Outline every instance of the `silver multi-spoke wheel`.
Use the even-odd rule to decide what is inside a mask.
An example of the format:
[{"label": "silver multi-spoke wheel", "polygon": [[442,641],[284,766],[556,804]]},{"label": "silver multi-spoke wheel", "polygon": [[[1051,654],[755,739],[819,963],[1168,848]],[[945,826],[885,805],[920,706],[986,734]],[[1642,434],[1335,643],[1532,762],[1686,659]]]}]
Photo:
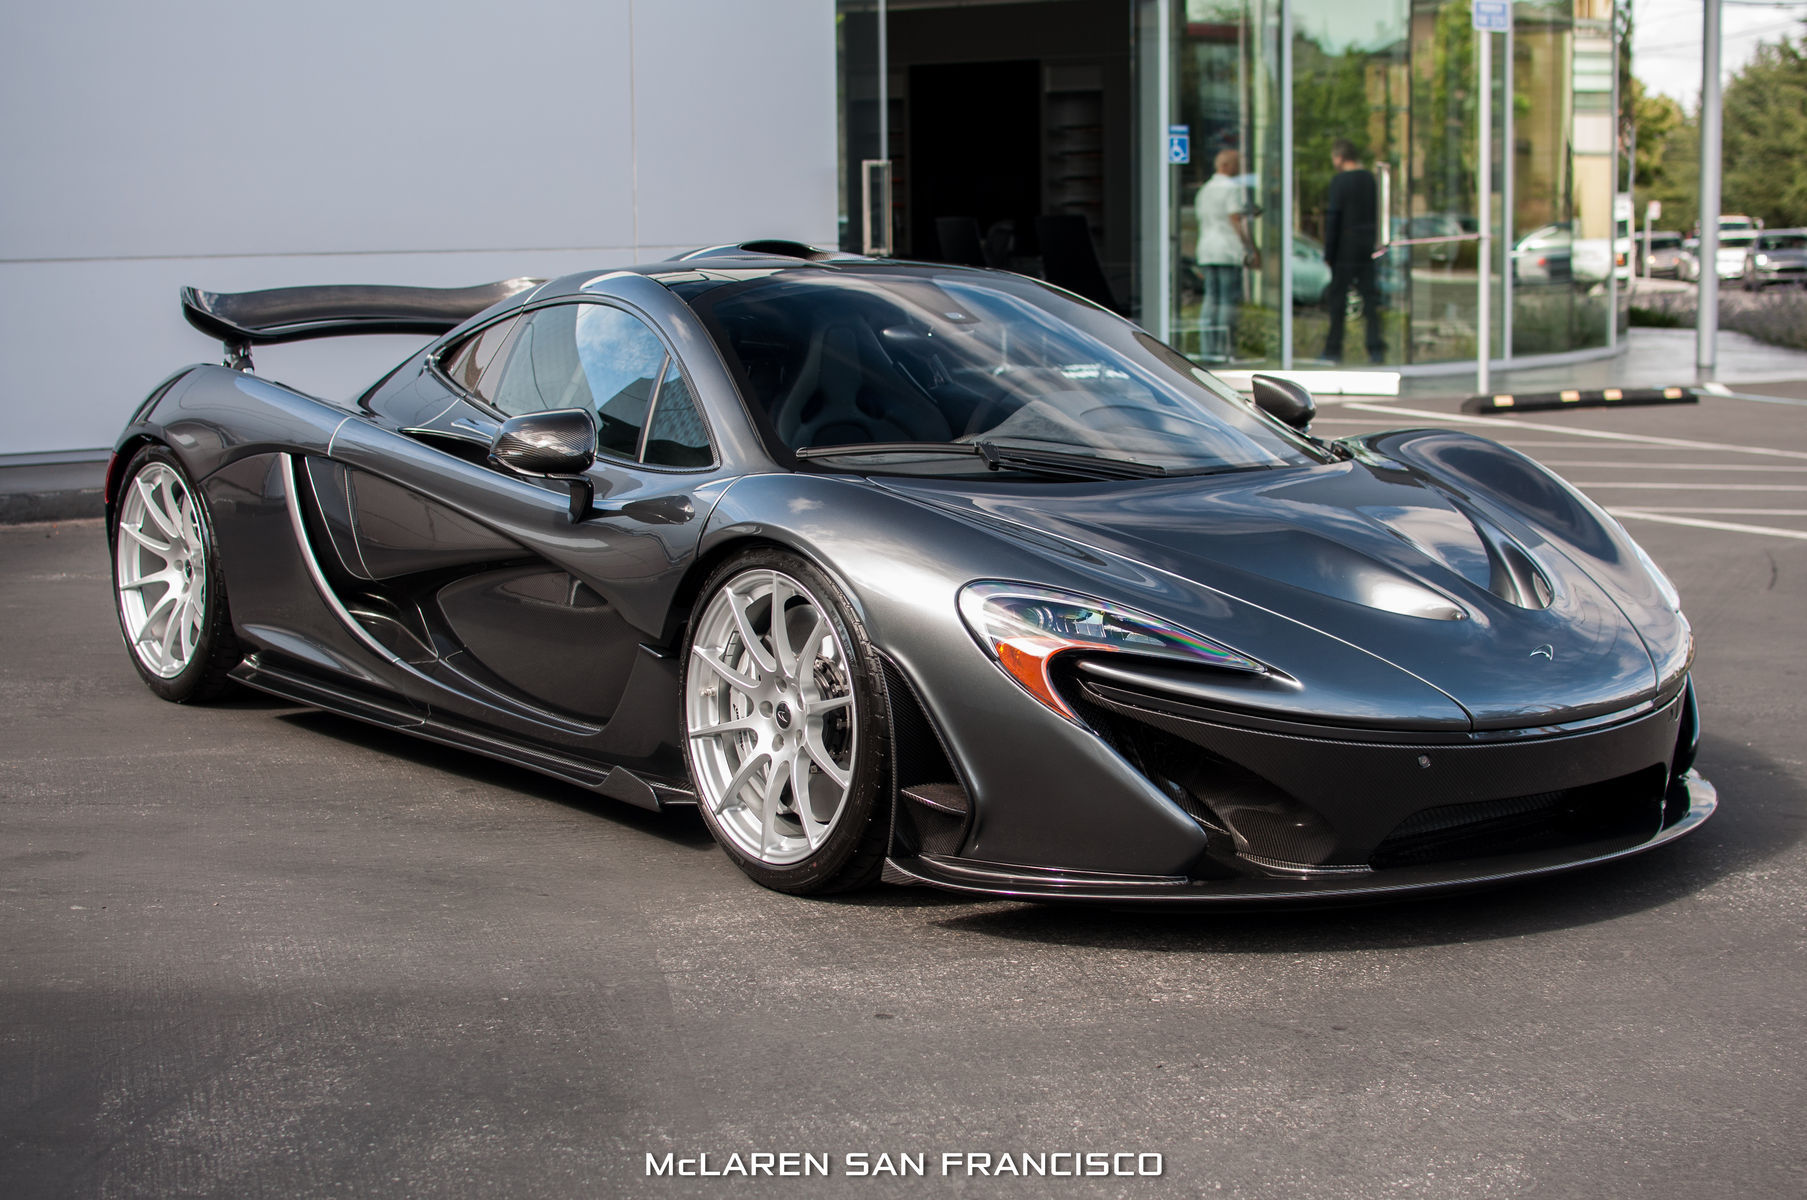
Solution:
[{"label": "silver multi-spoke wheel", "polygon": [[179,473],[164,462],[150,460],[130,480],[121,496],[117,526],[115,579],[122,626],[132,651],[145,670],[161,679],[172,679],[189,666],[202,639],[207,615],[207,554],[204,530],[196,501]]},{"label": "silver multi-spoke wheel", "polygon": [[685,677],[685,716],[699,798],[712,816],[711,824],[746,857],[773,868],[805,861],[826,843],[846,812],[854,785],[860,713],[848,651],[823,601],[785,571],[757,568],[736,573],[713,592],[696,621]]}]

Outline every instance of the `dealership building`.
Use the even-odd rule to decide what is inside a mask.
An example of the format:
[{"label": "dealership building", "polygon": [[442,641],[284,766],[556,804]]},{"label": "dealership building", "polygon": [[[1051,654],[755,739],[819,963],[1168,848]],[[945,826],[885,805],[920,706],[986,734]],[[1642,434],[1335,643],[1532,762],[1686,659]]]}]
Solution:
[{"label": "dealership building", "polygon": [[[1472,369],[1477,343],[1481,84],[1469,0],[526,0],[501,8],[453,0],[285,5],[100,0],[80,6],[10,6],[0,27],[0,150],[7,164],[0,214],[0,349],[9,370],[0,472],[91,469],[143,394],[174,368],[219,352],[179,316],[178,287],[232,290],[327,282],[457,285],[658,258],[708,244],[768,237],[915,258],[998,264],[1041,275],[1119,310],[1200,361],[1240,368],[1323,368],[1329,274],[1323,249],[1333,141],[1351,141],[1373,174],[1381,219],[1374,258],[1385,369],[1412,373]],[[1492,50],[1491,345],[1493,358],[1553,362],[1613,352],[1622,337],[1623,284],[1610,264],[1619,154],[1613,0],[1518,1]],[[327,396],[350,396],[419,343],[385,336],[260,349],[259,372]],[[1233,317],[1205,304],[1198,194],[1216,173],[1249,240]],[[1351,312],[1347,344],[1366,367],[1359,321]]]}]

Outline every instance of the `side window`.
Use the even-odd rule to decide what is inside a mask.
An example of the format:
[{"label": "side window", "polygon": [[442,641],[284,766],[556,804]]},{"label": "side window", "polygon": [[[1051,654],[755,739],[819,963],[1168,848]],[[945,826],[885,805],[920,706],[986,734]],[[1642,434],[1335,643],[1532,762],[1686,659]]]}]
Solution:
[{"label": "side window", "polygon": [[583,305],[576,321],[577,350],[595,402],[599,420],[599,450],[613,452],[629,459],[637,457],[641,435],[658,381],[668,359],[663,346],[644,322],[622,310],[599,305]]},{"label": "side window", "polygon": [[442,360],[441,369],[457,385],[469,392],[481,395],[480,381],[519,321],[518,317],[497,322],[465,339],[450,355]]},{"label": "side window", "polygon": [[655,412],[648,432],[643,459],[647,464],[682,467],[709,466],[713,461],[713,454],[704,425],[697,411],[689,389],[676,363],[671,362],[660,383]]},{"label": "side window", "polygon": [[644,323],[625,311],[600,304],[568,304],[542,309],[528,316],[487,399],[509,416],[548,410],[585,407],[595,410],[599,420],[599,452],[635,459],[649,403],[667,359],[662,344]]}]

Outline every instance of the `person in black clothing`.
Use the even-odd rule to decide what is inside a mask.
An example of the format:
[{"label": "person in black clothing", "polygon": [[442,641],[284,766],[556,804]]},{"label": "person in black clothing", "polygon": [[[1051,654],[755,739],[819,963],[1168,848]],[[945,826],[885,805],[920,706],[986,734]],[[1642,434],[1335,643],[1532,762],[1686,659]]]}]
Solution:
[{"label": "person in black clothing", "polygon": [[1329,187],[1324,239],[1326,259],[1333,273],[1324,297],[1330,319],[1323,356],[1332,361],[1341,361],[1348,292],[1353,287],[1361,297],[1366,331],[1366,347],[1371,363],[1381,363],[1385,350],[1380,321],[1380,298],[1376,280],[1373,252],[1378,234],[1378,188],[1374,175],[1363,167],[1352,142],[1340,138],[1332,143],[1331,158],[1335,172]]}]

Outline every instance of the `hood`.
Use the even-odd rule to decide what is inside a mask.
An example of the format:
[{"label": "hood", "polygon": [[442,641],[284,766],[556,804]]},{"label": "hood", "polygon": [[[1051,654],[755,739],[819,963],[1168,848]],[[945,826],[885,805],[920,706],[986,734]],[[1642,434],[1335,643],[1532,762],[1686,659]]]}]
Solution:
[{"label": "hood", "polygon": [[[1486,501],[1442,485],[1421,470],[1372,452],[1338,464],[1159,480],[1035,486],[891,477],[874,481],[897,493],[984,520],[1002,532],[1032,531],[1119,557],[1286,617],[1367,652],[1427,683],[1461,706],[1477,730],[1550,725],[1628,708],[1657,694],[1658,672],[1639,632],[1605,587],[1564,549]],[[1249,644],[1230,629],[1174,609],[1171,595],[1153,586],[1145,596],[1111,597],[1158,613],[1265,662],[1290,657],[1283,646]]]}]

